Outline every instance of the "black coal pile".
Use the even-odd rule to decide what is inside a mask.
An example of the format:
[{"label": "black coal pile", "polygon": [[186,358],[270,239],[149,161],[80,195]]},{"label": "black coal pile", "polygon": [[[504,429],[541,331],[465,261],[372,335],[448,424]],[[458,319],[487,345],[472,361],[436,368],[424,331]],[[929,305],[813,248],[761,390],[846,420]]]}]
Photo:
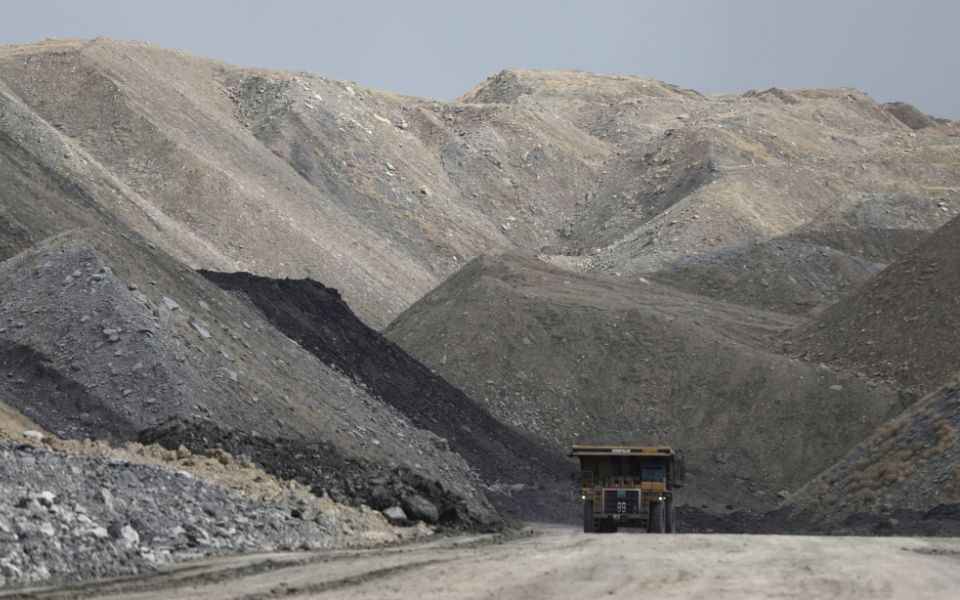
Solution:
[{"label": "black coal pile", "polygon": [[326,364],[337,369],[401,412],[417,426],[429,430],[447,440],[451,449],[461,455],[487,485],[488,498],[514,517],[567,520],[571,504],[565,494],[556,492],[571,488],[572,466],[564,457],[548,450],[497,420],[465,394],[360,320],[347,305],[336,290],[312,280],[271,279],[244,273],[221,273],[201,271],[202,275],[219,286],[244,298],[279,330]]}]

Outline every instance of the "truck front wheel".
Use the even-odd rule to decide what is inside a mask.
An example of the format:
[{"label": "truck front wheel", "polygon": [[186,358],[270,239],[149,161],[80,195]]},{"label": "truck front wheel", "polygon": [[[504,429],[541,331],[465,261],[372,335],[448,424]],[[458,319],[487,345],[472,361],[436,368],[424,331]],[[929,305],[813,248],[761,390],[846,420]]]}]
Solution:
[{"label": "truck front wheel", "polygon": [[593,500],[583,500],[583,531],[586,533],[594,533],[598,532],[597,522],[594,518],[593,511]]},{"label": "truck front wheel", "polygon": [[666,524],[665,503],[661,501],[650,502],[649,509],[648,532],[661,534],[666,533]]},{"label": "truck front wheel", "polygon": [[677,526],[676,511],[672,496],[666,500],[665,518],[666,516],[666,532],[672,534],[677,532]]}]

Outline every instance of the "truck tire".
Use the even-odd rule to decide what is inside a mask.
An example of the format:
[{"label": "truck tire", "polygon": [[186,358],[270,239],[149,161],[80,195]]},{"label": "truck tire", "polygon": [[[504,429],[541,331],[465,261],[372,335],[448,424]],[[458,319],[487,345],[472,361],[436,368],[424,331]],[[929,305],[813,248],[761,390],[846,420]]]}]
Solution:
[{"label": "truck tire", "polygon": [[677,528],[676,511],[674,505],[673,498],[671,497],[666,500],[665,518],[666,516],[666,532],[672,534],[677,532]]},{"label": "truck tire", "polygon": [[593,515],[593,500],[583,500],[583,531],[586,533],[597,533],[598,531],[597,523]]},{"label": "truck tire", "polygon": [[666,533],[666,526],[665,503],[661,501],[656,502],[651,502],[649,506],[649,511],[648,532],[653,533]]}]

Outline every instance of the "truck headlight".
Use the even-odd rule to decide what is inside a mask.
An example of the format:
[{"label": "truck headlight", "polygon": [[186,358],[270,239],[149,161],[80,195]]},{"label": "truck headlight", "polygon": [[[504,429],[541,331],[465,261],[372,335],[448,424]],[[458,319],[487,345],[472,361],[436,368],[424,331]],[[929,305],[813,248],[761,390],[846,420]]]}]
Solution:
[{"label": "truck headlight", "polygon": [[585,500],[586,498],[585,494],[584,496],[583,494],[581,497],[582,500]]}]

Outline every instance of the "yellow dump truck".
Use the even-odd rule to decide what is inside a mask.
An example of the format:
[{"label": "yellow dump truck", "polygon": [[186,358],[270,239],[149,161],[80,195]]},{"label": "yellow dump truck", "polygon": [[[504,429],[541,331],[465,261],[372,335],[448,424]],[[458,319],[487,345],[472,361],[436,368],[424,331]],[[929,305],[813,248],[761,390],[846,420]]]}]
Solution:
[{"label": "yellow dump truck", "polygon": [[645,527],[649,533],[675,533],[677,529],[673,494],[675,489],[683,486],[684,469],[682,453],[669,447],[649,446],[598,446],[574,446],[569,456],[579,459],[581,472],[581,492],[583,503],[583,529],[587,533],[614,532],[620,527]]}]

